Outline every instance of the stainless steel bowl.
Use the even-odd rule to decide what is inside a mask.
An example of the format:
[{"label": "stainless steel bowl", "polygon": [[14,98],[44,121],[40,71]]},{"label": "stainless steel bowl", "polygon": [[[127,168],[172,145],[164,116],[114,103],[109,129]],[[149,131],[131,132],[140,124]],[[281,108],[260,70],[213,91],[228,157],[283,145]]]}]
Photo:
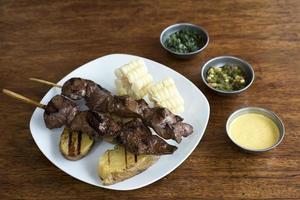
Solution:
[{"label": "stainless steel bowl", "polygon": [[[253,83],[255,76],[254,71],[252,67],[249,63],[242,59],[236,57],[230,56],[221,56],[211,59],[204,64],[201,71],[201,76],[204,83],[211,89],[218,94],[224,95],[228,95],[235,94],[245,91]],[[237,65],[244,73],[246,77],[246,86],[243,88],[239,90],[231,91],[227,91],[216,89],[210,86],[207,81],[206,79],[207,77],[207,73],[210,68],[214,66],[220,67],[226,64]]]},{"label": "stainless steel bowl", "polygon": [[[205,49],[209,42],[209,36],[206,30],[200,26],[188,23],[177,23],[179,24],[175,24],[168,27],[163,30],[160,36],[160,42],[163,48],[172,55],[178,58],[185,59],[191,58]],[[182,29],[185,28],[193,30],[197,32],[203,40],[203,44],[200,49],[197,50],[193,52],[187,53],[178,53],[171,50],[165,46],[165,42],[166,40],[171,34],[180,30]]]},{"label": "stainless steel bowl", "polygon": [[[274,113],[270,111],[263,108],[255,107],[246,107],[241,109],[240,109],[231,114],[227,121],[226,126],[226,131],[228,136],[234,144],[235,144],[242,149],[248,152],[255,152],[255,153],[268,151],[274,148],[279,145],[282,141],[284,137],[285,133],[284,125],[280,118]],[[268,148],[264,149],[257,149],[259,150],[253,149],[249,149],[242,146],[236,143],[231,137],[229,131],[230,124],[234,121],[233,120],[242,115],[248,113],[254,113],[261,114],[271,119],[277,126],[279,130],[279,138],[277,142],[275,144]]]}]

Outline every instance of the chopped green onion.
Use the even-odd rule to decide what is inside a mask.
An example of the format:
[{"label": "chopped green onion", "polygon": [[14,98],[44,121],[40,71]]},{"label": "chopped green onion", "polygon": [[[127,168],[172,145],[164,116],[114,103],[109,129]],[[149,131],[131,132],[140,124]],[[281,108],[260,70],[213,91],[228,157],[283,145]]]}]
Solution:
[{"label": "chopped green onion", "polygon": [[203,41],[199,34],[196,31],[185,28],[173,33],[167,38],[165,42],[164,42],[166,47],[172,51],[179,53],[188,53],[193,52],[199,49],[203,45]]}]

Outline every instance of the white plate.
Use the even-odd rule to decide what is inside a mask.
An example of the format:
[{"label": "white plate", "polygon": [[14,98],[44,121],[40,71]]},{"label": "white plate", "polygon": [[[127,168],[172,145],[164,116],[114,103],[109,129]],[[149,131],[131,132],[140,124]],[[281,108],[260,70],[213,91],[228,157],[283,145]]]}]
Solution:
[{"label": "white plate", "polygon": [[[161,80],[168,76],[173,78],[178,88],[184,99],[185,105],[185,112],[181,115],[184,119],[184,121],[190,124],[194,127],[194,133],[188,137],[183,139],[179,145],[177,151],[171,155],[164,155],[153,165],[145,171],[131,178],[116,184],[108,186],[104,186],[98,176],[97,172],[98,158],[108,149],[114,148],[111,144],[104,142],[94,146],[91,152],[85,157],[78,161],[70,161],[65,159],[61,154],[59,150],[59,144],[60,134],[63,129],[48,130],[45,126],[43,116],[43,110],[38,108],[33,113],[30,123],[30,129],[33,137],[36,143],[44,155],[56,166],[68,174],[84,182],[100,187],[117,190],[131,190],[143,187],[152,183],[162,178],[177,168],[192,152],[196,148],[204,133],[208,122],[210,110],[208,101],[201,91],[190,81],[180,74],[169,68],[163,65],[148,59],[143,58],[150,72],[153,76],[155,81]],[[114,79],[115,79],[114,70],[136,58],[137,56],[122,54],[112,54],[94,60],[78,68],[63,78],[63,79],[57,83],[61,85],[66,81],[72,77],[79,77],[93,80],[111,92],[115,92]],[[60,89],[56,88],[52,88],[44,97],[41,102],[47,104],[54,95],[60,93]],[[172,141],[167,141],[172,144],[177,144]]]}]

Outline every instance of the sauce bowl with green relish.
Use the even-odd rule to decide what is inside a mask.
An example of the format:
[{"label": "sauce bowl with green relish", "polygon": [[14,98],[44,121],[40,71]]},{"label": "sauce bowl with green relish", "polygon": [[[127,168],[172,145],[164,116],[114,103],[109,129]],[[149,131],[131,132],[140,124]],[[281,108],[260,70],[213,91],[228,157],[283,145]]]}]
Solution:
[{"label": "sauce bowl with green relish", "polygon": [[178,58],[185,59],[191,58],[205,49],[209,42],[209,37],[207,31],[203,28],[199,26],[193,24],[185,23],[178,23],[165,28],[162,32],[160,36],[160,42],[163,48],[172,55]]},{"label": "sauce bowl with green relish", "polygon": [[224,95],[236,94],[246,90],[253,83],[255,75],[252,66],[246,61],[236,57],[230,56],[219,56],[221,57],[216,57],[206,62],[203,66],[201,72],[201,76],[204,83],[211,89],[215,92],[219,94]]}]

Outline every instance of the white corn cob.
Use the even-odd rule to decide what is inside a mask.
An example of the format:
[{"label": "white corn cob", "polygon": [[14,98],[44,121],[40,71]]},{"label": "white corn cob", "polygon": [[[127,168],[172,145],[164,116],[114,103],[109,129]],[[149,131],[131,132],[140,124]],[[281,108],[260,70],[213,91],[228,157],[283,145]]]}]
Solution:
[{"label": "white corn cob", "polygon": [[184,101],[176,87],[174,80],[171,78],[167,78],[150,87],[148,92],[149,94],[149,99],[155,103],[156,105],[167,108],[172,112],[175,114],[178,114],[184,111]]},{"label": "white corn cob", "polygon": [[152,84],[153,77],[148,73],[147,67],[142,59],[136,59],[127,64],[124,65],[117,69],[116,68],[115,74],[117,78],[115,82],[117,89],[117,94],[120,95],[128,95],[133,97],[137,99],[141,99],[142,98],[147,94],[149,86]]}]

